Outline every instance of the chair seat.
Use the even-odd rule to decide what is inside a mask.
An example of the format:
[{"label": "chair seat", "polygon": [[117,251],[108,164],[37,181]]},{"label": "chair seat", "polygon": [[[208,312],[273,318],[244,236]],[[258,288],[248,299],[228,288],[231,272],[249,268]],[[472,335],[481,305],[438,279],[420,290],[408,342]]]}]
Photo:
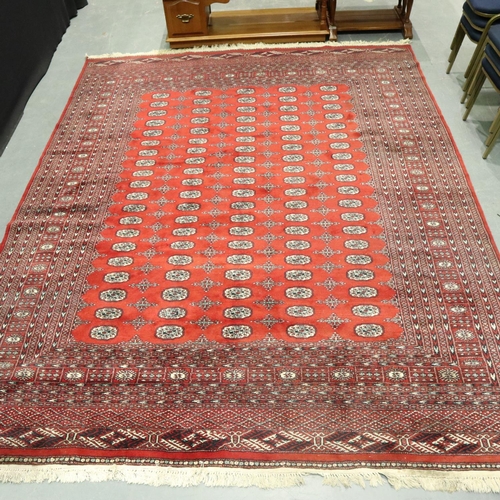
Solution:
[{"label": "chair seat", "polygon": [[479,31],[473,28],[473,27],[465,16],[462,16],[460,23],[461,23],[467,34],[470,39],[477,43],[480,39],[483,31]]},{"label": "chair seat", "polygon": [[[489,18],[484,16],[479,15],[473,11],[467,2],[463,6],[463,14],[469,21],[473,28],[477,28],[481,30],[481,32],[485,28]],[[500,13],[500,8],[499,11]]]},{"label": "chair seat", "polygon": [[492,15],[500,13],[500,0],[467,0],[467,2],[475,11],[479,13],[483,13],[487,15]]}]

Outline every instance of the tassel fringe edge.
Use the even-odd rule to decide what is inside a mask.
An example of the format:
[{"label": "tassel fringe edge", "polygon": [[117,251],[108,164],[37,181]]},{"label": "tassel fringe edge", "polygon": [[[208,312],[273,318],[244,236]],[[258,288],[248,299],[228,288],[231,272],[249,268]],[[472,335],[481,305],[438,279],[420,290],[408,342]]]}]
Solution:
[{"label": "tassel fringe edge", "polygon": [[17,465],[0,465],[0,482],[8,483],[30,483],[53,482],[69,483],[115,481],[121,481],[132,484],[142,484],[154,486],[187,487],[202,485],[213,487],[257,487],[267,489],[299,486],[305,483],[305,479],[309,474],[322,476],[324,484],[335,487],[366,486],[380,486],[386,481],[396,489],[407,488],[419,488],[430,491],[441,491],[450,492],[463,491],[481,493],[500,492],[500,472],[472,471],[427,471],[386,469],[382,470],[360,469],[337,471],[295,470],[283,468],[273,469],[229,469],[210,467],[196,468],[175,468],[155,466],[143,467],[120,465],[70,466],[52,465],[29,466]]},{"label": "tassel fringe edge", "polygon": [[242,43],[232,44],[220,44],[212,46],[199,46],[191,48],[181,49],[163,49],[137,53],[122,53],[118,52],[98,55],[87,55],[87,59],[98,59],[122,57],[157,56],[179,54],[191,52],[209,52],[233,50],[275,49],[280,48],[308,48],[331,47],[356,46],[390,46],[407,45],[411,44],[411,40],[404,39],[397,41],[380,41],[376,42],[364,41],[332,42],[309,42],[287,43],[264,43],[246,44]]}]

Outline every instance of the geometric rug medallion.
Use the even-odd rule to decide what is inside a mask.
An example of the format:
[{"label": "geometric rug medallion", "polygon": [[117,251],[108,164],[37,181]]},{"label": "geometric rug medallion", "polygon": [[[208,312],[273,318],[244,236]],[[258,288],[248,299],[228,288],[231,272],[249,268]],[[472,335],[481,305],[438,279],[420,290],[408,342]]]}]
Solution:
[{"label": "geometric rug medallion", "polygon": [[321,473],[327,482],[388,478],[393,485],[500,492],[500,405],[499,258],[450,133],[425,83],[409,45],[386,46],[316,46],[176,52],[161,55],[89,59],[4,239],[0,261],[0,476],[14,481],[22,464],[24,479],[126,478],[131,469],[143,482],[174,484],[288,485],[305,472]]}]

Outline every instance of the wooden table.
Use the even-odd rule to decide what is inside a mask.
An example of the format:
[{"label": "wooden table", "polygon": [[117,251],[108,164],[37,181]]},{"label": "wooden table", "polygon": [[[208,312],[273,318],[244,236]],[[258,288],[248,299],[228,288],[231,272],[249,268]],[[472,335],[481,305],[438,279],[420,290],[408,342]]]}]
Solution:
[{"label": "wooden table", "polygon": [[228,3],[230,0],[163,0],[168,32],[167,40],[172,48],[190,47],[200,45],[211,45],[219,43],[246,43],[267,42],[271,43],[306,42],[315,42],[328,40],[330,32],[327,20],[327,0],[318,0],[316,7],[302,8],[269,9],[241,11],[211,12],[211,4],[216,3]]},{"label": "wooden table", "polygon": [[[337,0],[329,0],[328,9],[331,33],[331,40],[336,42],[338,32],[379,31],[401,30],[403,34],[404,38],[413,38],[412,25],[410,20],[410,16],[413,4],[413,0],[398,0],[398,5],[391,9],[369,9],[345,10],[337,9]],[[344,4],[348,3],[348,0],[340,0]]]},{"label": "wooden table", "polygon": [[309,8],[289,8],[240,11],[211,12],[211,4],[216,3],[228,3],[230,0],[163,0],[164,9],[168,32],[167,40],[172,48],[178,48],[225,43],[245,43],[266,42],[270,43],[307,42],[318,42],[337,39],[337,33],[346,31],[385,30],[401,29],[405,37],[412,38],[412,28],[409,19],[413,0],[399,0],[399,4],[394,9],[376,10],[355,10],[349,11],[337,10],[337,0],[316,0],[316,6]]}]

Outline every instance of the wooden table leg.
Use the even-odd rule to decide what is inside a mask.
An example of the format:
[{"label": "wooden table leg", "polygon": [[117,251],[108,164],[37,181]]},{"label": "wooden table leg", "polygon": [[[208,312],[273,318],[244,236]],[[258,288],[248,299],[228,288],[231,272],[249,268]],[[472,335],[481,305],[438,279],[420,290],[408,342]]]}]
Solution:
[{"label": "wooden table leg", "polygon": [[410,16],[413,5],[413,0],[404,0],[404,8],[403,27],[403,31],[404,37],[409,39],[413,38],[412,24],[410,20]]},{"label": "wooden table leg", "polygon": [[337,0],[328,0],[328,8],[327,12],[329,21],[330,31],[330,40],[333,41],[337,41],[338,30],[336,25],[335,22],[335,17],[337,4]]},{"label": "wooden table leg", "polygon": [[410,16],[414,0],[398,0],[398,4],[395,8],[400,18],[403,25],[402,30],[404,38],[409,38],[409,39],[413,38],[412,25],[410,20]]},{"label": "wooden table leg", "polygon": [[318,15],[320,23],[320,29],[323,30],[328,30],[327,9],[327,0],[320,0],[319,7]]}]

